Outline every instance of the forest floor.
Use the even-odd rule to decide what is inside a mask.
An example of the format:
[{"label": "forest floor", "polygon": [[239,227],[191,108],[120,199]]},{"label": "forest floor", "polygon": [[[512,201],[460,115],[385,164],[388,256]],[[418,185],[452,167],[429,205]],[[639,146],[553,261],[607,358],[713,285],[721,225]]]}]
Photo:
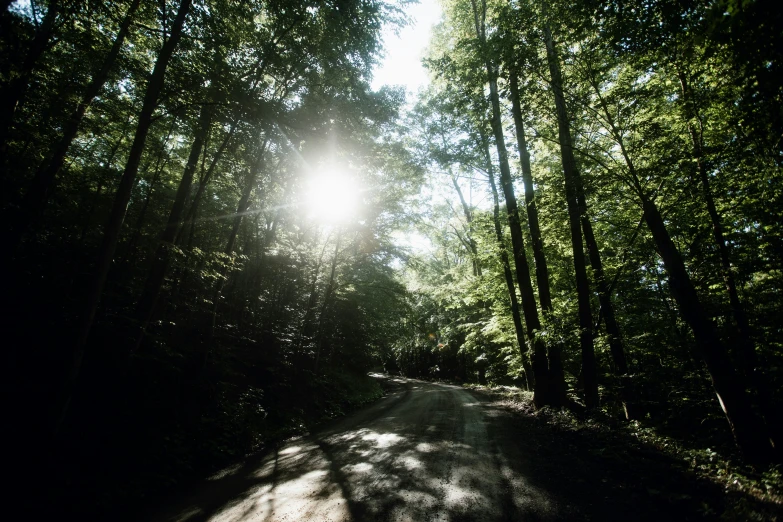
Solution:
[{"label": "forest floor", "polygon": [[387,391],[385,398],[314,433],[294,439],[219,472],[187,492],[163,502],[138,520],[174,521],[413,520],[463,521],[476,520],[783,520],[780,505],[775,499],[729,487],[692,469],[690,464],[624,432],[614,433],[593,422],[568,422],[530,410],[524,401],[493,390],[467,390],[459,386],[380,376]]},{"label": "forest floor", "polygon": [[694,448],[683,442],[664,435],[638,422],[624,422],[599,414],[584,419],[570,411],[542,410],[536,411],[532,404],[532,395],[515,388],[473,386],[471,392],[488,408],[495,408],[510,413],[511,431],[526,434],[518,442],[522,454],[536,457],[530,461],[537,474],[547,479],[550,491],[559,490],[593,519],[622,520],[625,512],[630,520],[664,520],[783,521],[783,483],[779,469],[759,473],[710,448]]}]

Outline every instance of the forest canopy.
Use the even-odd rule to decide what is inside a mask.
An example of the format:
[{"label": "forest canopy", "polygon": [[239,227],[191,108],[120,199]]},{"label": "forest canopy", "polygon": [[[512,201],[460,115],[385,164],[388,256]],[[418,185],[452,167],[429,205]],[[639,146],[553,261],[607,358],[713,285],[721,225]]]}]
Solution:
[{"label": "forest canopy", "polygon": [[[0,152],[3,251],[8,408],[20,448],[49,448],[41,458],[56,458],[71,492],[100,492],[106,506],[137,490],[157,490],[374,399],[382,392],[366,373],[372,370],[459,383],[514,385],[531,392],[535,408],[575,408],[654,426],[662,432],[736,450],[744,461],[762,467],[780,460],[783,368],[783,14],[772,0],[610,1],[445,0],[424,61],[431,83],[414,95],[400,86],[371,87],[373,72],[383,58],[382,30],[406,25],[406,0],[165,0],[159,1],[4,0],[0,9]],[[106,475],[127,477],[126,493],[101,489]],[[104,448],[130,447],[106,459]]]}]

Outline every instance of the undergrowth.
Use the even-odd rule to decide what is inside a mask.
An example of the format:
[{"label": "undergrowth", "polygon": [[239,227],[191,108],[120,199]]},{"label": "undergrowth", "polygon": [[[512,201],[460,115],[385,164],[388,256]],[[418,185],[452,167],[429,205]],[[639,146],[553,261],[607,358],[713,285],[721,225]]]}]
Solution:
[{"label": "undergrowth", "polygon": [[[643,453],[646,458],[668,459],[672,464],[689,472],[695,476],[721,486],[726,495],[723,511],[718,513],[708,502],[704,502],[702,514],[722,520],[783,520],[783,467],[777,465],[761,470],[755,469],[743,463],[733,447],[699,447],[692,442],[697,439],[684,434],[680,439],[647,420],[624,421],[618,418],[617,412],[610,405],[588,414],[582,408],[570,409],[557,409],[546,407],[537,410],[533,404],[533,393],[515,387],[466,384],[465,387],[490,396],[496,404],[533,418],[557,431],[566,432],[587,432],[591,435],[585,439],[594,442],[595,447],[585,448],[587,452],[606,454],[611,453],[610,447],[633,445],[636,452]],[[656,490],[650,490],[651,494],[662,494]]]},{"label": "undergrowth", "polygon": [[108,372],[92,375],[72,419],[79,428],[66,442],[69,457],[58,463],[59,475],[46,486],[57,509],[80,519],[103,519],[120,506],[148,504],[196,481],[250,454],[264,450],[287,438],[303,434],[332,419],[349,413],[383,395],[380,385],[359,368],[342,367],[326,368],[316,374],[298,360],[280,361],[272,349],[224,338],[223,344],[214,349],[207,365],[200,364],[197,349],[185,352],[173,350],[162,344],[136,356],[130,365],[126,364],[114,373]]}]

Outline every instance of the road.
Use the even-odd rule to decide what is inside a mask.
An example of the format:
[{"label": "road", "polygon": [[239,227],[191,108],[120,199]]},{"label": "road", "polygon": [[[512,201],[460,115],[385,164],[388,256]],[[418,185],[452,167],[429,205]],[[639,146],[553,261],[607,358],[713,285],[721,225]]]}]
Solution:
[{"label": "road", "polygon": [[509,442],[494,437],[503,417],[460,387],[398,378],[390,380],[393,387],[384,399],[316,434],[291,441],[261,459],[252,459],[217,474],[151,519],[160,522],[316,521],[416,521],[509,520],[563,518],[567,513],[543,491],[527,481],[510,463]]},{"label": "road", "polygon": [[309,436],[295,439],[270,452],[248,459],[209,478],[179,498],[168,501],[165,508],[140,520],[159,522],[431,521],[668,520],[701,520],[722,493],[713,486],[698,483],[676,463],[624,442],[616,444],[597,439],[598,433],[589,429],[564,432],[550,429],[530,415],[524,415],[458,387],[392,377],[386,381],[391,387],[386,398]]}]

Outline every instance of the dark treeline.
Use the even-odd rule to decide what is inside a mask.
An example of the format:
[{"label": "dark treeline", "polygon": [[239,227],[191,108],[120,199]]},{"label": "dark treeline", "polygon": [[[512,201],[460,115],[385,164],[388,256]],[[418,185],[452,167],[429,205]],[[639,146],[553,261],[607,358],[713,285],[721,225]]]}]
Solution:
[{"label": "dark treeline", "polygon": [[[370,72],[380,55],[381,26],[404,21],[398,5],[381,2],[248,2],[184,0],[169,2],[89,2],[52,0],[2,5],[0,159],[3,176],[3,266],[11,276],[5,292],[6,388],[15,449],[28,491],[51,488],[59,510],[80,504],[96,511],[194,477],[269,442],[380,396],[380,387],[366,376],[376,351],[393,343],[406,294],[389,265],[395,251],[390,235],[404,217],[399,207],[409,194],[418,192],[419,171],[401,144],[396,119],[404,97],[399,89],[370,90]],[[338,169],[361,189],[350,221],[311,211],[331,194],[311,194],[311,179]]]},{"label": "dark treeline", "polygon": [[[516,385],[529,390],[535,407],[599,409],[711,447],[736,447],[746,462],[762,467],[781,459],[783,227],[783,18],[773,1],[552,2],[448,0],[425,61],[433,80],[405,117],[403,89],[370,89],[372,70],[381,57],[380,31],[406,23],[402,4],[363,0],[247,1],[205,0],[92,2],[50,0],[1,4],[0,21],[0,138],[2,263],[6,278],[4,394],[21,490],[40,491],[64,513],[73,508],[88,516],[207,473],[219,465],[381,396],[381,389],[366,374],[375,367],[415,377]],[[396,240],[413,224],[433,247],[407,252]]]}]

